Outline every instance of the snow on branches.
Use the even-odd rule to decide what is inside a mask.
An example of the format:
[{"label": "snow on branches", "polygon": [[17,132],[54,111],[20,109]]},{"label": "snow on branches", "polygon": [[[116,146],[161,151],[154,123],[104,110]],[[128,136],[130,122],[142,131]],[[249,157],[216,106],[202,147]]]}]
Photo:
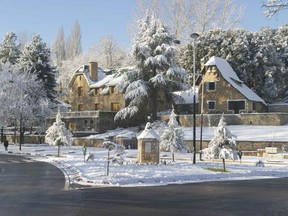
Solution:
[{"label": "snow on branches", "polygon": [[224,116],[223,115],[220,119],[218,126],[214,131],[214,136],[210,142],[209,141],[208,147],[202,150],[203,153],[205,158],[210,159],[236,159],[237,155],[234,149],[235,149],[236,145],[236,138],[230,131],[226,126],[226,124]]},{"label": "snow on branches", "polygon": [[183,140],[184,138],[184,134],[181,127],[178,124],[176,117],[176,115],[173,108],[169,120],[168,125],[165,129],[160,138],[160,148],[165,150],[167,151],[171,151],[172,155],[172,160],[174,163],[174,152],[176,151],[187,152],[187,148]]},{"label": "snow on branches", "polygon": [[45,138],[45,142],[49,144],[49,145],[53,145],[58,146],[58,157],[60,154],[60,146],[63,145],[71,146],[72,142],[72,134],[69,129],[67,129],[65,124],[61,119],[61,115],[59,111],[58,112],[56,116],[56,120],[51,127],[50,126],[46,132]]}]

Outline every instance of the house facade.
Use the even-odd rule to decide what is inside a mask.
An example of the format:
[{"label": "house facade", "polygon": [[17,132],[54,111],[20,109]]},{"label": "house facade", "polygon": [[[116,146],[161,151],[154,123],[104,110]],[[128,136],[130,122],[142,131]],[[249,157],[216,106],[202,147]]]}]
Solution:
[{"label": "house facade", "polygon": [[125,103],[124,99],[123,94],[117,91],[115,87],[122,77],[122,76],[115,78],[115,75],[106,75],[102,69],[98,68],[98,64],[95,62],[90,62],[90,65],[83,65],[76,70],[73,75],[69,84],[70,92],[69,102],[71,106],[71,112],[92,111],[118,111],[125,107]]},{"label": "house facade", "polygon": [[214,113],[237,114],[241,113],[266,112],[266,105],[265,101],[243,83],[236,74],[235,72],[228,62],[224,59],[214,56],[209,59],[204,65],[201,71],[201,75],[197,79],[199,102],[198,106],[198,110],[203,109],[203,113]]},{"label": "house facade", "polygon": [[[125,107],[125,102],[123,94],[117,91],[115,87],[122,78],[122,76],[108,75],[100,68],[98,66],[97,62],[91,62],[87,65],[82,65],[76,70],[75,70],[69,83],[70,94],[69,97],[69,103],[71,107],[71,112],[61,112],[62,118],[61,118],[74,135],[79,136],[87,135],[95,133],[101,133],[107,130],[113,129],[117,126],[114,123],[114,116],[119,110]],[[47,119],[47,126],[52,125],[54,121],[53,117]]]}]

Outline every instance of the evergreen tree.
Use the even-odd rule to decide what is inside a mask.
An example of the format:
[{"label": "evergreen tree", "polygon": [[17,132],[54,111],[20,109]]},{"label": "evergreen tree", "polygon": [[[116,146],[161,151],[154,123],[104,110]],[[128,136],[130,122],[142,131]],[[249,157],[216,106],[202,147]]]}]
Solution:
[{"label": "evergreen tree", "polygon": [[10,32],[6,34],[3,40],[2,44],[0,44],[0,62],[3,63],[9,63],[13,65],[16,64],[19,59],[20,55],[20,45],[18,45],[16,44],[17,38],[16,34],[12,32]]},{"label": "evergreen tree", "polygon": [[229,152],[229,154],[225,154],[225,159],[229,158],[233,159],[237,156],[234,151],[233,149],[235,148],[236,144],[236,140],[235,136],[233,136],[228,128],[227,128],[224,116],[222,114],[222,116],[219,121],[218,126],[214,131],[214,136],[210,142],[209,141],[208,147],[202,150],[204,154],[204,156],[208,159],[221,159],[223,155],[221,152],[224,149]]},{"label": "evergreen tree", "polygon": [[160,148],[171,152],[172,154],[172,160],[174,163],[174,152],[176,151],[187,152],[187,148],[184,142],[184,134],[181,127],[178,124],[178,122],[176,118],[176,115],[173,108],[169,119],[168,126],[164,131],[160,138]]},{"label": "evergreen tree", "polygon": [[44,88],[47,92],[47,97],[51,100],[55,99],[57,93],[55,89],[56,85],[56,81],[55,77],[56,73],[56,68],[52,65],[51,60],[51,56],[50,49],[46,45],[46,44],[42,42],[40,35],[35,35],[30,43],[27,43],[24,49],[23,54],[20,59],[20,63],[21,71],[28,73],[35,74],[38,80],[40,80],[43,82]]},{"label": "evergreen tree", "polygon": [[[130,121],[133,118],[143,121],[145,118],[139,119],[139,113],[144,117],[143,113],[152,113],[152,120],[156,120],[156,114],[158,110],[157,105],[160,95],[169,101],[173,102],[174,98],[173,97],[172,91],[185,89],[188,86],[184,83],[187,81],[187,76],[185,70],[177,65],[175,59],[176,49],[173,45],[173,38],[170,34],[166,26],[159,20],[147,13],[144,19],[139,21],[139,32],[134,39],[132,47],[132,53],[136,64],[134,72],[126,73],[126,79],[116,87],[124,92],[125,92],[125,99],[127,102],[128,106],[117,113],[115,117],[116,122]],[[144,109],[148,107],[148,111]]]},{"label": "evergreen tree", "polygon": [[56,116],[56,120],[51,127],[50,126],[46,132],[45,138],[45,142],[49,144],[50,145],[58,146],[58,158],[60,155],[60,146],[67,145],[67,146],[71,146],[72,142],[72,134],[69,129],[67,129],[65,124],[61,119],[61,115],[59,111],[58,112]]}]

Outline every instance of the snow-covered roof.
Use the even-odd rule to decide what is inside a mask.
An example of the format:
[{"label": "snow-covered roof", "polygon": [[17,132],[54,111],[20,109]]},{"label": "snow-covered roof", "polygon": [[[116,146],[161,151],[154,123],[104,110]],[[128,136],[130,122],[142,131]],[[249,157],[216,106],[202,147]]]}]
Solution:
[{"label": "snow-covered roof", "polygon": [[216,66],[221,74],[222,74],[223,78],[228,82],[236,89],[247,98],[252,101],[254,101],[261,102],[265,104],[265,101],[260,97],[253,91],[242,82],[244,81],[241,81],[233,69],[227,61],[228,60],[222,59],[223,58],[212,56],[205,64],[205,66]]},{"label": "snow-covered roof", "polygon": [[[184,100],[184,104],[192,104],[194,103],[193,90],[193,89],[189,90],[183,91],[178,91],[172,92],[175,94],[182,97]],[[196,86],[195,91],[196,103],[198,103],[198,89]],[[178,103],[177,101],[176,104],[181,104],[180,102]]]},{"label": "snow-covered roof", "polygon": [[99,88],[103,86],[115,86],[122,80],[124,76],[123,75],[119,76],[115,75],[117,74],[112,74],[107,76],[101,80],[95,83],[90,85],[90,88]]},{"label": "snow-covered roof", "polygon": [[98,72],[97,79],[99,80],[95,81],[91,80],[90,78],[89,69],[89,65],[82,64],[79,68],[75,70],[71,79],[69,83],[70,86],[73,82],[76,76],[76,75],[83,74],[83,75],[86,80],[89,86],[90,85],[91,85],[99,81],[100,81],[106,77],[106,75],[103,69],[99,67],[98,68],[97,74]]},{"label": "snow-covered roof", "polygon": [[143,130],[139,136],[137,136],[137,139],[155,139],[159,140],[160,136],[151,128],[153,127],[150,127],[151,123],[149,121],[146,125],[145,129]]}]

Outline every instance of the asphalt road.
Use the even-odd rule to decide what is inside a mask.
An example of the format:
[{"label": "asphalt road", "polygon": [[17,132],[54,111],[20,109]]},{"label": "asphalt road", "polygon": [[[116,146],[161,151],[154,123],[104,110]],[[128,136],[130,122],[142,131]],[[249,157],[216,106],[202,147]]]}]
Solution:
[{"label": "asphalt road", "polygon": [[116,188],[90,188],[74,190],[64,190],[65,183],[64,176],[61,171],[52,165],[46,163],[31,161],[23,157],[6,155],[0,155],[0,216],[56,216],[61,215],[66,216],[115,215],[147,215],[152,216],[157,215],[161,216],[174,215],[197,215],[201,216],[210,215],[232,216],[237,215],[254,216],[258,216],[288,215],[288,178],[279,179],[238,181],[196,183],[198,184],[175,185],[156,187]]}]

